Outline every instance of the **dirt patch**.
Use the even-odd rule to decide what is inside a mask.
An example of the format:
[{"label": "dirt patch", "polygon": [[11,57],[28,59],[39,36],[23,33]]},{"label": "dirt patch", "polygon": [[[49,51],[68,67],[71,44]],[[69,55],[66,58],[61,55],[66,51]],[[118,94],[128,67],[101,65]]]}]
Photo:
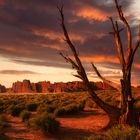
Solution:
[{"label": "dirt patch", "polygon": [[57,118],[58,121],[59,119],[61,126],[59,132],[54,135],[50,135],[44,136],[41,132],[28,129],[19,117],[15,117],[9,116],[8,115],[9,123],[11,126],[11,127],[7,129],[6,135],[12,138],[12,140],[84,140],[86,136],[87,137],[94,134],[100,132],[98,131],[108,124],[108,119],[107,115],[100,110],[99,109],[89,110],[88,109],[84,112],[82,112],[76,115],[61,117],[63,118]]},{"label": "dirt patch", "polygon": [[11,138],[13,139],[11,140],[46,140],[46,138],[42,135],[41,134],[41,133],[30,131],[32,130],[29,130],[21,120],[19,117],[16,117],[8,116],[9,123],[11,126],[12,127],[8,128],[5,134]]}]

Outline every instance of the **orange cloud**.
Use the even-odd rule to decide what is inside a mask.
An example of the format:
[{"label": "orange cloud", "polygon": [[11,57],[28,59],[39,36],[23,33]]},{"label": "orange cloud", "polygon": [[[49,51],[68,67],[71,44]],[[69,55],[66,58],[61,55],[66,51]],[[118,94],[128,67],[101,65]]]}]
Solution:
[{"label": "orange cloud", "polygon": [[134,64],[134,67],[140,69],[140,64]]},{"label": "orange cloud", "polygon": [[[52,31],[41,31],[35,30],[33,31],[35,35],[42,36],[50,39],[51,40],[57,40],[61,42],[63,42],[63,38],[62,40],[63,36],[63,34],[61,33],[56,32]],[[71,40],[75,41],[79,41],[81,44],[85,42],[86,38],[87,37],[77,34],[73,33],[69,33]]]},{"label": "orange cloud", "polygon": [[84,62],[90,62],[88,63],[93,62],[106,62],[117,63],[118,65],[119,61],[118,58],[114,56],[88,56],[86,57],[81,57],[81,60]]},{"label": "orange cloud", "polygon": [[87,7],[83,7],[77,11],[75,11],[75,14],[80,17],[82,17],[88,20],[94,20],[92,19],[96,20],[101,21],[106,21],[108,16],[110,16],[110,14],[106,12],[96,8],[97,7],[85,6]]},{"label": "orange cloud", "polygon": [[15,53],[24,54],[22,53],[29,55],[31,52],[27,49],[25,49],[21,47],[20,46],[18,50],[17,47],[18,46],[8,46],[4,45],[6,46],[0,46],[0,48],[6,51],[13,52],[11,53]]},{"label": "orange cloud", "polygon": [[45,44],[40,44],[41,47],[47,48],[51,48],[59,51],[62,50],[67,50],[67,47],[62,47],[62,45],[56,44],[49,45]]}]

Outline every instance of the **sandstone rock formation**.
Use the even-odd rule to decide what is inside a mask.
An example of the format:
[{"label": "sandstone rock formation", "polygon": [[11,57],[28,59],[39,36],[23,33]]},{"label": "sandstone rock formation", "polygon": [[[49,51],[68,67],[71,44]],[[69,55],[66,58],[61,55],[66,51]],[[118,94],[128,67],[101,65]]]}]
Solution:
[{"label": "sandstone rock formation", "polygon": [[29,80],[23,80],[23,82],[18,81],[14,83],[13,84],[11,90],[11,92],[18,93],[31,93],[35,91],[32,90],[32,86]]},{"label": "sandstone rock formation", "polygon": [[36,86],[37,88],[37,92],[43,92],[41,93],[51,92],[49,90],[51,87],[51,83],[48,81],[41,81],[43,82],[39,82],[35,85],[38,85]]},{"label": "sandstone rock formation", "polygon": [[0,84],[0,93],[2,93],[6,92],[6,87]]},{"label": "sandstone rock formation", "polygon": [[[23,80],[23,82],[18,81],[14,83],[13,84],[11,89],[10,92],[19,93],[47,93],[51,92],[56,93],[67,92],[84,91],[86,91],[86,88],[83,82],[77,81],[69,82],[65,83],[61,82],[56,82],[53,84],[48,81],[43,81],[36,83],[32,83],[28,80]],[[110,89],[113,88],[108,85],[102,82],[91,82],[92,85],[95,90],[100,89]]]}]

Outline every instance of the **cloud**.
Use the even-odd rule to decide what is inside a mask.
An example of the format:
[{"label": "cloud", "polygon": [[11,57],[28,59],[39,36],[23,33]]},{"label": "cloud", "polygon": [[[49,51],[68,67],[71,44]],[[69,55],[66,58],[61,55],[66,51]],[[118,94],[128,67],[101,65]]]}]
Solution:
[{"label": "cloud", "polygon": [[84,7],[75,12],[76,15],[84,18],[88,20],[93,20],[102,21],[106,21],[110,15],[110,13],[108,13],[102,10],[95,7],[89,6],[85,6],[87,7]]},{"label": "cloud", "polygon": [[26,70],[28,71],[25,70],[23,71],[15,70],[2,70],[1,69],[0,74],[13,75],[20,75],[33,74],[41,74],[39,73],[38,73],[31,71]]},{"label": "cloud", "polygon": [[84,62],[89,62],[87,63],[93,62],[97,62],[95,63],[100,62],[109,63],[107,62],[112,63],[117,63],[118,65],[119,61],[118,58],[115,56],[107,56],[103,55],[101,56],[93,56],[89,57],[87,56],[81,57],[81,60]]},{"label": "cloud", "polygon": [[[64,61],[59,54],[59,50],[66,54],[70,54],[67,45],[63,40],[63,33],[61,28],[59,24],[59,18],[60,16],[56,7],[60,4],[61,6],[61,1],[57,0],[29,0],[31,1],[25,0],[20,1],[18,0],[0,0],[0,55],[1,55],[16,63],[26,64],[30,65],[47,66],[59,67],[66,68],[71,68],[71,66]],[[114,15],[116,11],[113,0],[100,0],[96,1],[86,0],[78,0],[74,1],[70,0],[66,0],[64,3],[64,8],[65,22],[70,36],[86,68],[90,71],[88,63],[94,62],[107,68],[117,69],[120,68],[118,61],[116,49],[113,37],[107,33],[113,30],[110,22],[107,18],[107,16]],[[129,11],[133,1],[127,0],[123,0],[120,2],[123,6],[123,10]],[[139,74],[139,71],[135,68],[139,68],[140,52],[140,48],[136,55],[135,60],[136,64],[134,68],[135,70],[135,74]],[[124,46],[126,43],[126,34],[122,34],[122,38]],[[134,23],[132,31],[133,29],[134,35],[137,31]]]}]

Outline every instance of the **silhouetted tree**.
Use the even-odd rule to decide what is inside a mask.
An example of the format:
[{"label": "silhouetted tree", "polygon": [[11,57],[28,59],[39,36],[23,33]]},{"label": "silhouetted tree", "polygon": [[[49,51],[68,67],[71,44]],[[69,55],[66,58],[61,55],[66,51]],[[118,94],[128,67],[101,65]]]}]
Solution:
[{"label": "silhouetted tree", "polygon": [[121,38],[120,33],[124,29],[120,29],[118,22],[119,21],[114,21],[112,17],[110,17],[110,19],[112,24],[113,30],[111,33],[114,37],[115,42],[119,59],[119,60],[122,70],[123,77],[120,80],[120,84],[117,84],[109,80],[108,80],[102,76],[94,64],[92,62],[92,66],[97,75],[102,79],[102,81],[115,88],[121,93],[121,104],[120,108],[110,105],[97,96],[91,84],[90,83],[84,68],[76,50],[75,47],[70,38],[67,30],[65,24],[63,10],[63,6],[58,8],[59,11],[61,16],[61,27],[62,27],[65,39],[64,39],[68,45],[68,46],[71,50],[73,54],[74,58],[70,58],[69,56],[66,56],[62,53],[59,54],[69,63],[71,63],[72,67],[77,70],[77,75],[73,75],[79,78],[83,81],[87,88],[88,92],[92,98],[95,103],[108,114],[110,121],[108,125],[109,126],[116,124],[116,123],[125,124],[135,125],[139,125],[139,116],[138,112],[135,111],[134,106],[134,101],[135,101],[132,95],[131,82],[131,71],[135,53],[140,45],[140,25],[139,28],[138,38],[134,46],[132,43],[132,33],[130,26],[123,13],[122,8],[118,3],[118,0],[114,0],[119,18],[122,22],[124,25],[125,30],[126,28],[127,38],[127,49],[125,53],[123,47]]}]

